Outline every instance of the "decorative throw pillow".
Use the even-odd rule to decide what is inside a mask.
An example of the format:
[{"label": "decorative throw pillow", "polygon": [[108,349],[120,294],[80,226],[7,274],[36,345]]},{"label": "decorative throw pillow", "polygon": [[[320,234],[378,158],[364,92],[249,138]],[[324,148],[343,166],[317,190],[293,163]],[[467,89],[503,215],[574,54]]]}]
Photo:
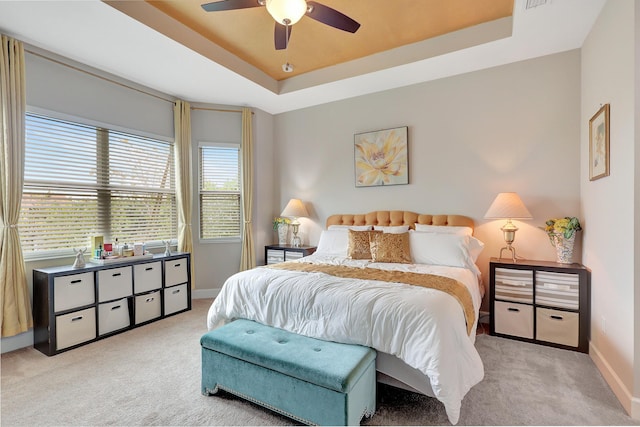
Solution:
[{"label": "decorative throw pillow", "polygon": [[398,263],[412,263],[412,260],[410,251],[409,232],[397,234],[389,233],[379,233],[371,236],[370,249],[373,262]]},{"label": "decorative throw pillow", "polygon": [[382,232],[376,231],[362,231],[348,230],[349,234],[349,242],[347,254],[348,258],[353,259],[371,259],[370,240],[370,236],[373,234],[382,234]]}]

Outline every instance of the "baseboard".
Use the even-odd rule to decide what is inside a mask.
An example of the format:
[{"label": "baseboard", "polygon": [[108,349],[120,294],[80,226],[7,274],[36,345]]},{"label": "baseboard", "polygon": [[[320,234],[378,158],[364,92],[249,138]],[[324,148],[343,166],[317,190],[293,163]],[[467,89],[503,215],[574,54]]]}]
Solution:
[{"label": "baseboard", "polygon": [[192,299],[212,299],[218,296],[220,289],[214,288],[216,289],[193,289],[192,292]]},{"label": "baseboard", "polygon": [[625,410],[632,418],[637,420],[640,419],[640,399],[634,397],[616,373],[600,351],[590,341],[589,346],[589,355],[607,383],[611,388],[613,392],[620,402]]},{"label": "baseboard", "polygon": [[28,331],[23,333],[12,337],[6,337],[1,339],[0,347],[2,354],[17,350],[23,348],[32,347],[34,343],[34,334],[32,329]]}]

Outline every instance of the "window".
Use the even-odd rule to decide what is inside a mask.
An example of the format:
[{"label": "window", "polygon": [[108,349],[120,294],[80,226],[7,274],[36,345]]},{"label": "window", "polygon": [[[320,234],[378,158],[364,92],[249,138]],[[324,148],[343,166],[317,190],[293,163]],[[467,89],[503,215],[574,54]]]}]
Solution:
[{"label": "window", "polygon": [[240,148],[239,144],[201,143],[199,147],[199,164],[200,239],[204,240],[223,239],[239,239],[241,232],[241,203],[240,180]]},{"label": "window", "polygon": [[25,177],[20,222],[20,233],[23,250],[27,258],[32,254],[45,255],[68,254],[72,248],[89,247],[91,236],[102,235],[107,243],[117,238],[120,243],[151,242],[176,238],[177,232],[173,143],[93,126],[89,126],[28,113],[26,119]]}]

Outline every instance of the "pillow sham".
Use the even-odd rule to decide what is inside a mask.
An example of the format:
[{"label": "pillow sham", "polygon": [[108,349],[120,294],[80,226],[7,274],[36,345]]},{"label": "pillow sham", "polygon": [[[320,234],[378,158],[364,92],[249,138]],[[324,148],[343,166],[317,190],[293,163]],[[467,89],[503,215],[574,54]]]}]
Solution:
[{"label": "pillow sham", "polygon": [[484,243],[478,239],[472,236],[473,230],[471,227],[461,226],[438,226],[415,223],[415,232],[431,232],[445,234],[466,235],[470,237],[469,242],[469,251],[474,263],[478,258],[484,247]]},{"label": "pillow sham", "polygon": [[367,231],[372,230],[372,226],[370,225],[356,226],[358,225],[330,225],[327,230],[348,230],[363,231]]},{"label": "pillow sham", "polygon": [[456,234],[467,235],[471,236],[473,234],[473,230],[471,227],[461,226],[441,226],[415,223],[415,231],[434,232],[439,233]]},{"label": "pillow sham", "polygon": [[372,228],[375,230],[381,231],[385,233],[389,233],[396,234],[408,232],[410,226],[406,225],[396,226],[377,226],[377,225]]},{"label": "pillow sham", "polygon": [[470,255],[472,258],[474,263],[476,262],[485,245],[483,242],[476,238],[472,236],[469,236],[469,251]]},{"label": "pillow sham", "polygon": [[351,259],[372,259],[370,247],[370,241],[372,233],[383,233],[380,231],[360,231],[348,230],[349,239],[347,257]]},{"label": "pillow sham", "polygon": [[378,233],[370,235],[370,246],[372,262],[397,263],[412,263],[409,239],[409,232],[403,233]]},{"label": "pillow sham", "polygon": [[470,236],[444,233],[432,233],[411,231],[409,238],[410,248],[413,262],[417,264],[439,265],[466,268],[471,270],[479,274],[480,273],[469,251]]},{"label": "pillow sham", "polygon": [[349,236],[345,229],[335,229],[333,230],[323,230],[321,233],[318,245],[315,253],[322,255],[337,256],[346,257],[349,244]]}]

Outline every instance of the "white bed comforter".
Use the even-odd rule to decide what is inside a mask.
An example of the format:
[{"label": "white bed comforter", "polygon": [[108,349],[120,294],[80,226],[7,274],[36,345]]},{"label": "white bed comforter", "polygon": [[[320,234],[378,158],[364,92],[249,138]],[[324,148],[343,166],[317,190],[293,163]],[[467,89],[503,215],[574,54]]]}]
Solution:
[{"label": "white bed comforter", "polygon": [[[482,380],[484,373],[482,362],[474,346],[475,325],[471,337],[467,335],[463,309],[453,297],[442,291],[402,284],[338,278],[321,273],[307,273],[258,267],[234,275],[227,280],[208,312],[208,329],[213,329],[238,318],[248,319],[303,335],[325,340],[363,345],[396,356],[429,377],[435,398],[444,404],[450,422],[455,425],[458,421],[462,399],[472,386]],[[477,317],[481,299],[477,277],[470,270],[451,267],[409,264],[387,264],[341,258],[311,255],[295,262],[313,262],[409,271],[441,275],[456,279],[467,286],[472,296]]]}]

